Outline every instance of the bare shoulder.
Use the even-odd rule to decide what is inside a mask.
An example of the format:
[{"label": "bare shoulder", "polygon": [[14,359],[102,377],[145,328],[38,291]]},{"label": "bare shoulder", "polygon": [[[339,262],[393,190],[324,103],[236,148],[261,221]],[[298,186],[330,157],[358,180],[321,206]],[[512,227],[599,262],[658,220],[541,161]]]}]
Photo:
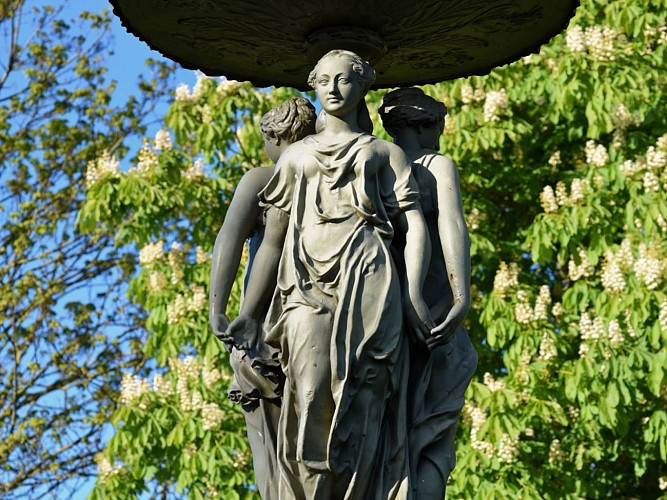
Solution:
[{"label": "bare shoulder", "polygon": [[377,138],[373,143],[376,152],[388,158],[393,159],[399,158],[402,159],[408,159],[403,149],[397,145],[391,142],[381,139]]},{"label": "bare shoulder", "polygon": [[235,196],[245,196],[256,197],[260,191],[264,189],[264,188],[275,172],[275,167],[257,167],[250,170],[244,174],[236,189]]},{"label": "bare shoulder", "polygon": [[458,170],[456,165],[451,158],[443,155],[437,154],[431,161],[428,166],[428,169],[439,182],[449,183],[454,181],[458,186]]}]

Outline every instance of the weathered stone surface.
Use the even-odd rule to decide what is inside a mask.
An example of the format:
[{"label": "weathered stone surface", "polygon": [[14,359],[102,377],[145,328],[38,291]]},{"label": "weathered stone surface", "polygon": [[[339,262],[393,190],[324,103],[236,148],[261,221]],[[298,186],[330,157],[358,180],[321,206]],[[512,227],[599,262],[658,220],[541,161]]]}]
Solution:
[{"label": "weathered stone surface", "polygon": [[579,3],[574,0],[423,0],[418,3],[401,0],[343,0],[336,2],[317,0],[265,0],[252,2],[245,0],[111,0],[114,10],[127,29],[164,55],[191,69],[199,69],[210,75],[224,75],[230,79],[249,80],[257,86],[278,85],[305,88],[305,82],[314,62],[340,40],[340,48],[355,50],[372,62],[378,73],[375,87],[403,86],[436,82],[465,76],[485,74],[494,67],[509,63],[538,50],[540,46],[565,28]]}]

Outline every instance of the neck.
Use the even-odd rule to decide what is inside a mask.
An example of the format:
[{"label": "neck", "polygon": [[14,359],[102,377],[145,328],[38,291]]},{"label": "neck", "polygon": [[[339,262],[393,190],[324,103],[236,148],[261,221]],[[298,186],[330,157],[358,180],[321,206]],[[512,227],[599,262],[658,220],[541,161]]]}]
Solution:
[{"label": "neck", "polygon": [[420,143],[419,136],[416,130],[409,128],[405,128],[400,130],[397,134],[395,138],[395,143],[399,146],[405,151],[415,151],[419,150],[424,149]]},{"label": "neck", "polygon": [[359,133],[363,132],[359,125],[355,112],[341,117],[329,115],[326,116],[326,126],[323,132],[324,135],[340,135],[352,133]]}]

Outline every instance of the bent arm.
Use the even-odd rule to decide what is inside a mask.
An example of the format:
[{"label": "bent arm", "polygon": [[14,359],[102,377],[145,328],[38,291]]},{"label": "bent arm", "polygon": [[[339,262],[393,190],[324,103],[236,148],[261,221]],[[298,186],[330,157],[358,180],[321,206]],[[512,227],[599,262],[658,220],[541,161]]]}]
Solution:
[{"label": "bent arm", "polygon": [[411,174],[411,165],[405,153],[398,146],[390,145],[390,161],[394,182],[394,191],[400,198],[396,200],[398,207],[402,207],[394,217],[394,222],[398,229],[405,234],[405,240],[404,259],[406,271],[406,283],[403,292],[407,316],[413,330],[423,342],[434,325],[429,311],[423,299],[422,290],[430,262],[431,246],[428,230],[420,207],[416,200],[418,199],[418,188],[416,182]]},{"label": "bent arm", "polygon": [[456,166],[451,159],[441,156],[432,162],[429,169],[435,177],[437,186],[438,214],[438,229],[449,280],[453,295],[452,309],[444,322],[435,329],[434,334],[450,335],[461,325],[469,310],[471,302],[470,281],[471,268],[470,259],[470,244],[469,235],[463,212],[458,173]]},{"label": "bent arm", "polygon": [[288,225],[289,215],[285,212],[272,206],[268,211],[264,238],[255,258],[251,271],[246,293],[239,316],[241,315],[259,320],[275,290],[279,265]]},{"label": "bent arm", "polygon": [[262,316],[267,307],[276,286],[278,270],[289,219],[288,213],[272,206],[267,212],[267,223],[264,238],[255,258],[251,271],[246,294],[238,317],[230,323],[222,338],[224,342],[234,344],[237,348],[249,351],[254,350],[262,333]]},{"label": "bent arm", "polygon": [[210,308],[209,312],[215,333],[220,335],[225,328],[225,319],[226,308],[240,262],[245,240],[251,235],[262,210],[259,203],[258,195],[265,186],[273,173],[273,168],[258,168],[247,172],[240,181],[226,215],[223,225],[217,235],[213,253],[210,280]]}]

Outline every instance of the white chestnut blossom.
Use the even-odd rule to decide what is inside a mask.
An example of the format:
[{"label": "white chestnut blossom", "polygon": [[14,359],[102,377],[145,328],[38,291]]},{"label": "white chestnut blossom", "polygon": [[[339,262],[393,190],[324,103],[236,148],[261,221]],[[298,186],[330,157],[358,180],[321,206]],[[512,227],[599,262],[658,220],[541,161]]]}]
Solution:
[{"label": "white chestnut blossom", "polygon": [[202,158],[198,158],[189,164],[187,169],[183,173],[184,177],[191,180],[199,177],[204,176],[204,163]]},{"label": "white chestnut blossom", "polygon": [[505,434],[503,434],[498,444],[497,451],[498,460],[503,463],[510,463],[515,462],[519,451],[519,436],[512,436]]},{"label": "white chestnut blossom", "polygon": [[224,412],[214,403],[203,403],[201,408],[203,421],[202,426],[204,430],[209,430],[218,427],[224,418]]},{"label": "white chestnut blossom", "polygon": [[484,87],[478,86],[474,91],[473,95],[473,99],[478,102],[483,101],[486,97],[486,93],[483,88]]},{"label": "white chestnut blossom", "polygon": [[663,232],[667,232],[667,222],[663,216],[662,214],[658,214],[656,218],[656,223],[660,228]]},{"label": "white chestnut blossom", "polygon": [[639,253],[640,255],[635,264],[634,269],[637,277],[643,281],[649,290],[655,290],[662,284],[663,265],[662,261],[655,256],[648,248],[645,244],[641,244],[639,248]]},{"label": "white chestnut blossom", "polygon": [[98,470],[98,477],[101,484],[105,483],[110,478],[119,474],[123,471],[123,467],[119,465],[113,465],[107,457],[99,453],[95,458],[97,464]]},{"label": "white chestnut blossom", "polygon": [[556,185],[555,194],[556,200],[559,206],[563,206],[567,204],[569,200],[568,194],[567,192],[567,188],[564,182],[558,181]]},{"label": "white chestnut blossom", "polygon": [[201,373],[202,379],[206,387],[209,388],[213,387],[215,384],[223,378],[221,372],[217,368],[203,367]]},{"label": "white chestnut blossom", "polygon": [[201,72],[197,72],[197,80],[193,88],[192,94],[192,98],[195,100],[199,99],[202,96],[205,89],[206,81],[211,79]]},{"label": "white chestnut blossom", "polygon": [[137,165],[136,170],[142,173],[149,172],[153,170],[158,164],[158,159],[157,155],[151,146],[148,140],[144,139],[143,145],[138,154]]},{"label": "white chestnut blossom", "polygon": [[211,256],[201,247],[197,246],[196,249],[195,256],[195,260],[197,264],[203,264],[208,262],[211,260]]},{"label": "white chestnut blossom", "polygon": [[475,230],[479,229],[480,217],[480,212],[475,206],[470,212],[467,219],[468,225],[471,231],[475,231]]},{"label": "white chestnut blossom", "polygon": [[472,86],[467,83],[461,86],[461,99],[464,104],[468,104],[472,102],[473,102],[474,96],[474,90]]},{"label": "white chestnut blossom", "polygon": [[575,25],[567,30],[566,35],[566,45],[569,50],[574,53],[582,53],[586,51],[586,42],[583,29],[580,25]]},{"label": "white chestnut blossom", "polygon": [[635,174],[645,169],[646,166],[642,158],[639,158],[635,161],[631,160],[627,160],[621,164],[619,168],[622,174],[626,177],[631,177]]},{"label": "white chestnut blossom", "polygon": [[506,388],[506,384],[502,381],[496,381],[494,377],[488,372],[485,372],[483,379],[483,383],[493,392],[503,390]]},{"label": "white chestnut blossom", "polygon": [[180,83],[176,89],[175,93],[175,97],[176,101],[181,101],[181,102],[190,100],[191,98],[190,90],[188,85],[184,83]]},{"label": "white chestnut blossom", "polygon": [[168,324],[177,324],[185,317],[187,310],[186,302],[185,298],[182,294],[178,294],[172,303],[167,305],[167,320]]},{"label": "white chestnut blossom", "polygon": [[561,159],[561,155],[560,151],[554,151],[556,152],[552,153],[548,161],[548,164],[555,168],[556,167],[562,163]]},{"label": "white chestnut blossom", "polygon": [[579,418],[580,414],[580,409],[572,406],[568,406],[567,409],[568,414],[572,420],[576,420]]},{"label": "white chestnut blossom", "polygon": [[548,307],[552,301],[549,287],[546,285],[542,285],[540,291],[535,304],[533,315],[533,320],[548,320]]},{"label": "white chestnut blossom", "polygon": [[203,124],[210,124],[212,121],[212,113],[209,105],[207,104],[206,104],[202,107],[201,112],[201,119]]},{"label": "white chestnut blossom", "polygon": [[584,35],[587,48],[589,53],[592,58],[603,61],[612,61],[616,59],[614,45],[615,33],[610,27],[591,26],[586,28]]},{"label": "white chestnut blossom", "polygon": [[559,207],[558,201],[555,193],[552,187],[547,185],[543,189],[542,193],[540,193],[540,203],[542,207],[546,213],[551,213],[557,211]]},{"label": "white chestnut blossom", "polygon": [[592,276],[594,269],[590,262],[588,255],[582,248],[578,248],[578,255],[580,264],[577,264],[573,258],[570,258],[568,265],[568,276],[572,281],[576,281],[582,278]]},{"label": "white chestnut blossom", "polygon": [[549,454],[548,460],[550,465],[554,465],[563,459],[563,454],[560,443],[559,439],[553,439],[550,445]]},{"label": "white chestnut blossom", "polygon": [[175,242],[172,245],[171,251],[168,254],[168,262],[171,268],[171,283],[176,284],[180,283],[184,276],[183,265],[184,258],[182,249],[179,243]]},{"label": "white chestnut blossom", "polygon": [[644,173],[642,180],[644,189],[647,193],[654,192],[660,192],[660,180],[652,171],[648,171]]},{"label": "white chestnut blossom", "polygon": [[518,303],[515,305],[514,312],[516,321],[522,324],[529,324],[535,320],[533,308],[528,301],[528,298],[526,292],[520,290],[517,294]]},{"label": "white chestnut blossom", "polygon": [[220,95],[227,96],[234,92],[235,89],[240,86],[239,82],[235,80],[229,80],[224,77],[222,77],[216,88],[216,92]]},{"label": "white chestnut blossom", "polygon": [[170,381],[166,380],[163,375],[159,374],[155,374],[153,378],[153,391],[159,395],[168,396],[174,394],[174,389]]},{"label": "white chestnut blossom", "polygon": [[659,307],[659,324],[663,333],[667,335],[667,299],[663,299]]},{"label": "white chestnut blossom", "polygon": [[574,178],[571,184],[570,191],[570,196],[568,201],[572,203],[584,200],[585,194],[591,191],[589,179],[584,179]]},{"label": "white chestnut blossom", "polygon": [[602,167],[606,165],[609,160],[609,156],[606,148],[602,145],[597,143],[593,140],[588,140],[585,147],[586,162],[591,165],[598,167]]},{"label": "white chestnut blossom", "polygon": [[613,293],[621,293],[625,288],[626,282],[621,269],[621,266],[614,252],[608,251],[605,256],[605,261],[602,268],[601,281],[604,288],[606,290]]},{"label": "white chestnut blossom", "polygon": [[168,283],[167,277],[160,271],[155,271],[150,274],[149,279],[149,290],[154,293],[158,293],[164,290]]},{"label": "white chestnut blossom", "polygon": [[486,98],[484,104],[484,121],[487,122],[496,121],[500,120],[500,114],[502,110],[507,109],[508,105],[508,98],[505,89],[501,89],[500,91],[490,91],[486,94]]},{"label": "white chestnut blossom", "polygon": [[191,289],[191,294],[187,301],[187,310],[193,312],[204,310],[207,306],[207,296],[205,290],[203,286],[192,286]]},{"label": "white chestnut blossom", "polygon": [[148,266],[158,261],[162,258],[164,254],[163,245],[163,241],[158,241],[152,244],[148,244],[142,248],[139,253],[139,261],[142,266]]},{"label": "white chestnut blossom", "polygon": [[550,336],[548,332],[544,332],[540,343],[539,350],[539,357],[544,360],[547,361],[556,357],[557,357],[557,351],[555,347],[554,339]]},{"label": "white chestnut blossom", "polygon": [[477,434],[486,421],[486,415],[483,410],[473,403],[467,401],[464,406],[463,413],[466,418],[470,421],[471,425],[470,437],[471,439],[471,447],[475,450],[480,452],[489,458],[493,456],[495,449],[494,445],[489,441],[478,439]]},{"label": "white chestnut blossom", "polygon": [[509,265],[503,261],[501,261],[498,269],[494,278],[493,290],[494,294],[500,298],[504,298],[507,292],[512,288],[518,286],[519,269],[517,263],[510,263]]},{"label": "white chestnut blossom", "polygon": [[664,134],[657,140],[656,145],[656,149],[663,152],[667,152],[667,134]]},{"label": "white chestnut blossom", "polygon": [[157,151],[166,151],[172,149],[172,143],[170,134],[166,129],[161,129],[157,131],[154,142],[154,149]]},{"label": "white chestnut blossom", "polygon": [[122,378],[121,385],[121,390],[120,403],[126,405],[132,405],[138,403],[139,408],[146,409],[146,403],[144,399],[144,395],[148,394],[151,389],[147,380],[133,374],[125,373]]},{"label": "white chestnut blossom", "polygon": [[625,339],[624,338],[619,321],[614,319],[609,322],[608,328],[608,332],[607,332],[609,340],[612,346],[616,347],[623,343]]},{"label": "white chestnut blossom", "polygon": [[91,187],[104,177],[108,176],[112,178],[116,178],[120,176],[119,165],[119,161],[116,157],[111,155],[110,152],[105,150],[99,158],[88,162],[87,167],[85,181],[87,189]]},{"label": "white chestnut blossom", "polygon": [[563,315],[563,308],[562,303],[558,302],[553,305],[552,310],[552,315],[555,317],[559,317]]}]

